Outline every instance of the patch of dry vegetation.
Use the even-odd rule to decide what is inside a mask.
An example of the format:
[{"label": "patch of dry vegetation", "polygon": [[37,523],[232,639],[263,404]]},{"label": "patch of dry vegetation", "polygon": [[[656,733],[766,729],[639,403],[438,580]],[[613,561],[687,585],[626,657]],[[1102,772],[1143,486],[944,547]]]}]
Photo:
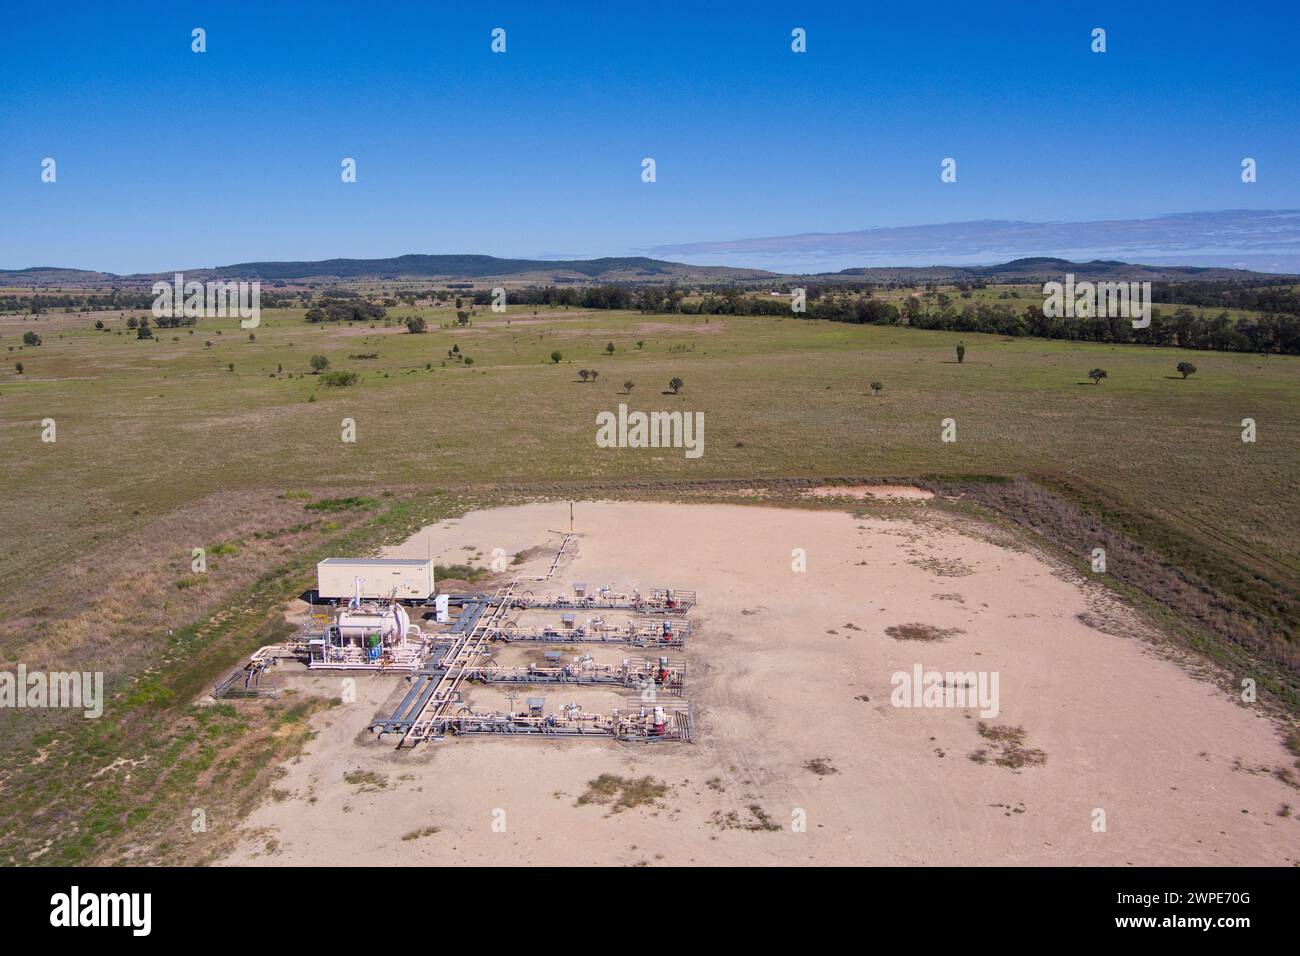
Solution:
[{"label": "patch of dry vegetation", "polygon": [[838,769],[833,766],[829,757],[819,757],[808,760],[803,764],[804,768],[819,776],[827,776],[839,773]]},{"label": "patch of dry vegetation", "polygon": [[980,748],[968,755],[973,762],[984,764],[991,759],[996,765],[1016,770],[1032,766],[1040,766],[1046,762],[1046,754],[1042,750],[1026,748],[1024,744],[1027,733],[1022,726],[992,725],[980,721],[977,728],[980,735],[992,744],[997,753],[990,754],[990,748]]},{"label": "patch of dry vegetation", "polygon": [[943,628],[922,623],[909,623],[900,625],[893,625],[885,628],[885,634],[897,640],[918,641],[924,641],[928,642],[944,640],[965,632],[960,628]]},{"label": "patch of dry vegetation", "polygon": [[388,782],[386,776],[372,771],[352,771],[344,774],[344,781],[358,788],[358,792],[377,792],[386,789]]},{"label": "patch of dry vegetation", "polygon": [[958,558],[945,559],[930,557],[912,560],[908,562],[939,577],[962,577],[972,575],[975,571],[972,566]]},{"label": "patch of dry vegetation", "polygon": [[410,831],[402,836],[402,841],[414,841],[429,836],[434,835],[440,832],[440,828],[436,826],[426,827]]},{"label": "patch of dry vegetation", "polygon": [[725,830],[737,829],[752,832],[777,832],[783,828],[773,820],[760,805],[755,803],[748,805],[745,809],[749,817],[742,817],[740,812],[736,810],[724,811],[715,811],[711,817],[711,822],[720,829]]},{"label": "patch of dry vegetation", "polygon": [[647,775],[637,779],[605,773],[590,781],[586,791],[576,799],[575,806],[582,806],[590,804],[609,806],[611,814],[646,805],[653,805],[669,793],[671,787]]}]

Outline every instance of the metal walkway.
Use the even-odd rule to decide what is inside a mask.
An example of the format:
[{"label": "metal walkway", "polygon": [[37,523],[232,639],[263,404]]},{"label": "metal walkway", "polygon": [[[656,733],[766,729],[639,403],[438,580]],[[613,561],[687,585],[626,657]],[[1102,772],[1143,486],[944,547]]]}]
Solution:
[{"label": "metal walkway", "polygon": [[473,668],[483,661],[491,634],[496,629],[509,606],[510,599],[517,584],[517,580],[500,589],[489,599],[468,606],[451,631],[457,637],[449,648],[442,653],[437,666],[417,675],[426,678],[413,687],[402,704],[390,719],[375,721],[370,728],[381,736],[387,733],[402,733],[397,747],[413,746],[418,742],[441,733],[443,722],[452,706],[461,702],[460,687]]}]

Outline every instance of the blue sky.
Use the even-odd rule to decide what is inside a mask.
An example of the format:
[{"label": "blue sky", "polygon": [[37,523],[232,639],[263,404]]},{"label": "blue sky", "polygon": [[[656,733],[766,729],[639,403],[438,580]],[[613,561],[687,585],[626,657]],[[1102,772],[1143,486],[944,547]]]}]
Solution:
[{"label": "blue sky", "polygon": [[[123,272],[190,268],[249,260],[387,256],[410,252],[559,256],[627,254],[664,244],[987,218],[1037,220],[1131,218],[1192,210],[1300,207],[1300,10],[1295,3],[670,3],[318,3],[74,3],[10,5],[0,39],[0,268],[58,265]],[[1259,182],[1240,183],[1241,157],[1258,159]],[[958,183],[939,183],[939,161],[958,159]],[[40,182],[40,162],[47,155],[58,162],[58,182]],[[357,159],[358,183],[340,183],[341,158]],[[1090,30],[1107,29],[1108,53],[1090,53]],[[206,28],[208,53],[190,52],[190,29]],[[507,29],[507,54],[489,52],[492,28]],[[794,26],[808,30],[808,53],[789,51]],[[640,161],[654,156],[659,181],[642,184]]]}]

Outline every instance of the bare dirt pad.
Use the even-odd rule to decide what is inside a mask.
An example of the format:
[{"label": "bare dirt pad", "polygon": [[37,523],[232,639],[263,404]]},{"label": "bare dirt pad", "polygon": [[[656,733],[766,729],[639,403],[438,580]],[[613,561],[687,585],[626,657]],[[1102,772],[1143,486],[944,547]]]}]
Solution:
[{"label": "bare dirt pad", "polygon": [[[359,679],[357,701],[313,718],[319,735],[279,781],[277,795],[252,813],[230,863],[485,865],[519,864],[1291,864],[1300,859],[1300,822],[1278,810],[1300,803],[1300,791],[1275,775],[1293,764],[1270,721],[1232,701],[1135,637],[1143,627],[1132,619],[1126,635],[1106,634],[1081,622],[1095,587],[1023,550],[1013,551],[941,523],[855,518],[843,512],[732,505],[578,502],[579,548],[553,582],[697,588],[696,632],[686,650],[698,743],[630,746],[610,742],[480,738],[451,740],[400,753],[370,738],[366,723],[400,689],[398,678]],[[393,553],[443,558],[501,547],[507,555],[559,540],[553,532],[568,527],[567,504],[538,504],[475,513],[425,530]],[[917,666],[944,672],[995,671],[1000,675],[1000,711],[891,707],[891,675]],[[943,642],[896,641],[884,629],[902,620],[962,630]],[[582,687],[544,690],[550,705],[598,700]],[[971,572],[956,580],[922,566],[959,558]],[[791,571],[794,548],[806,550],[807,572]],[[516,571],[533,574],[544,559],[530,559]],[[1105,832],[1093,832],[1097,809],[1105,812]]]}]

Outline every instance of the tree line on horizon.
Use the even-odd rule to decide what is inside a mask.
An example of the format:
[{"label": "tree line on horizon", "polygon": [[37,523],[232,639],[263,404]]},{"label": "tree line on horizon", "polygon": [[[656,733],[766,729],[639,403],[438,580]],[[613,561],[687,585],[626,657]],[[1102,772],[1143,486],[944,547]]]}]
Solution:
[{"label": "tree line on horizon", "polygon": [[[593,309],[636,309],[644,313],[775,316],[864,324],[902,326],[922,329],[1089,342],[1144,345],[1233,352],[1300,354],[1300,294],[1285,288],[1226,288],[1216,301],[1211,283],[1197,283],[1197,298],[1209,305],[1246,309],[1267,305],[1273,309],[1255,318],[1232,318],[1225,310],[1212,317],[1202,317],[1185,304],[1172,312],[1152,307],[1150,327],[1135,330],[1130,318],[1054,318],[1045,316],[1041,305],[1030,304],[1019,311],[1011,305],[967,302],[959,304],[949,295],[937,293],[937,308],[921,297],[908,297],[900,306],[872,297],[870,291],[857,295],[808,287],[806,312],[792,313],[790,301],[783,297],[754,297],[735,287],[709,293],[697,302],[688,301],[686,291],[676,287],[633,290],[618,286],[557,287],[511,290],[511,304],[531,304]],[[485,290],[472,296],[476,304],[490,304],[491,294]]]},{"label": "tree line on horizon", "polygon": [[[786,296],[756,295],[737,286],[669,287],[650,286],[633,288],[617,285],[549,286],[510,290],[511,305],[541,305],[599,310],[638,310],[645,314],[780,316],[840,322],[1099,343],[1132,344],[1229,352],[1300,354],[1300,293],[1292,287],[1261,282],[1227,282],[1152,283],[1152,301],[1168,304],[1175,296],[1181,305],[1173,311],[1152,307],[1150,327],[1135,330],[1129,318],[1054,318],[1045,316],[1041,304],[977,303],[969,300],[972,285],[959,286],[956,298],[929,285],[924,295],[907,297],[898,305],[874,297],[872,287],[808,286],[805,312],[794,313]],[[0,311],[26,310],[37,315],[57,308],[144,309],[152,305],[152,294],[115,291],[106,294],[0,295]],[[306,322],[381,321],[397,300],[386,297],[378,304],[351,290],[332,289],[317,296],[294,297],[298,303],[307,305]],[[464,299],[478,306],[491,306],[493,295],[490,289],[463,292]],[[1261,312],[1258,316],[1231,318],[1228,308]],[[1190,306],[1221,309],[1215,316],[1199,316]],[[449,300],[454,293],[442,291],[434,297]],[[703,298],[692,301],[691,294],[702,291]],[[459,309],[462,293],[454,294]],[[264,299],[263,307],[277,307]]]}]

